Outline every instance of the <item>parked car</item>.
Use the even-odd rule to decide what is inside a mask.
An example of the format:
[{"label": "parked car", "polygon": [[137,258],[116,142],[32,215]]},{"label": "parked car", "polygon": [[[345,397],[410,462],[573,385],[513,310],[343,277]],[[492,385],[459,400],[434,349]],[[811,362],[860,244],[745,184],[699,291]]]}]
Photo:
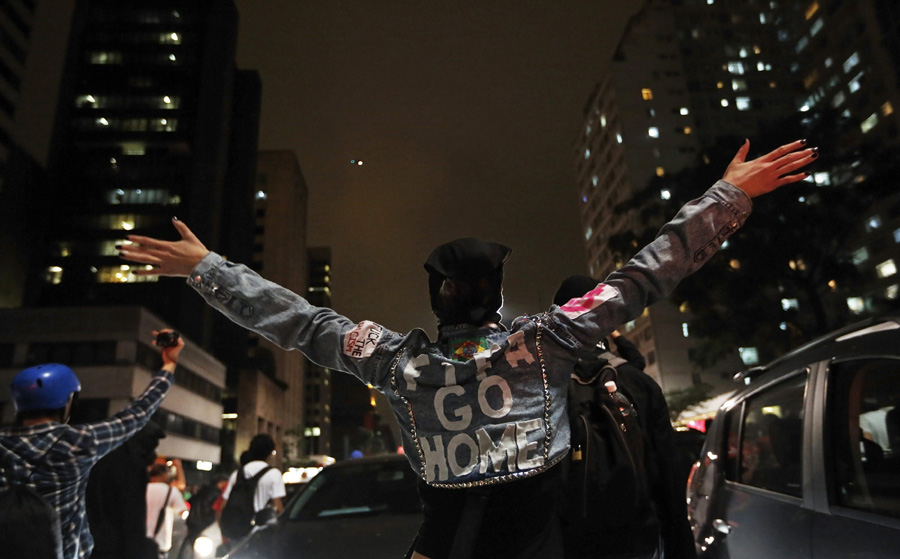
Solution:
[{"label": "parked car", "polygon": [[403,557],[411,545],[421,522],[422,510],[416,487],[416,476],[404,455],[385,455],[340,462],[325,467],[292,497],[277,520],[255,530],[225,556],[229,559],[276,559],[302,557],[306,559],[332,559],[354,557],[373,559]]},{"label": "parked car", "polygon": [[850,557],[896,558],[900,549],[900,317],[884,317],[857,323],[816,340],[763,367],[753,369],[739,375],[746,385],[724,403],[712,424],[699,461],[694,465],[688,485],[689,515],[700,557],[737,559],[767,557],[834,559]]}]

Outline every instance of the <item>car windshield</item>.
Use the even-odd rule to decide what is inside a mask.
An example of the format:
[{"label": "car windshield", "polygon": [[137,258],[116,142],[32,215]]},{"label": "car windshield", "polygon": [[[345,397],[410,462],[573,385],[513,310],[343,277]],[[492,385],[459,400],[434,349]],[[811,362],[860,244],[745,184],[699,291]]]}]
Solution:
[{"label": "car windshield", "polygon": [[355,515],[388,514],[414,514],[422,511],[416,488],[416,478],[406,460],[387,462],[361,462],[357,464],[344,464],[339,467],[327,467],[307,484],[298,496],[290,503],[287,512],[281,517],[291,521],[317,520]]}]

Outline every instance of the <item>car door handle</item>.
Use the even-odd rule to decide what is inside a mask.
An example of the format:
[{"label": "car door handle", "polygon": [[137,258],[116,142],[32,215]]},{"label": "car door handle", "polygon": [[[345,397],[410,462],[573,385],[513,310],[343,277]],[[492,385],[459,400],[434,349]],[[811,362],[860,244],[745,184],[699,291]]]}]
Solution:
[{"label": "car door handle", "polygon": [[725,521],[721,519],[715,519],[712,524],[713,529],[722,534],[727,536],[732,531],[732,526]]}]

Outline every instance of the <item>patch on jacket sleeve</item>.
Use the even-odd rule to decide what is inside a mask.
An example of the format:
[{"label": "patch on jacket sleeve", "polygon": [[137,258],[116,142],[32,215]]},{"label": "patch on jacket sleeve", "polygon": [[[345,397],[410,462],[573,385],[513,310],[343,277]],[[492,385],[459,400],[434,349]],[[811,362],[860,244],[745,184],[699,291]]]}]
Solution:
[{"label": "patch on jacket sleeve", "polygon": [[343,349],[344,354],[350,357],[357,358],[362,358],[371,356],[375,349],[384,332],[383,327],[371,321],[362,321],[354,328],[347,333],[344,338]]},{"label": "patch on jacket sleeve", "polygon": [[608,285],[600,283],[597,287],[587,293],[582,297],[572,299],[562,306],[560,308],[567,317],[574,319],[594,309],[615,296],[616,290]]}]

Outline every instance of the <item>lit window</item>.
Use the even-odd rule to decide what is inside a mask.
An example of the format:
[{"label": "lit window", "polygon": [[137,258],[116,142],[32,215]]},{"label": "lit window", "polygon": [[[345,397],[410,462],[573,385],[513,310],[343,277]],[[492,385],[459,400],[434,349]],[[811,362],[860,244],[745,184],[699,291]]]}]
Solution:
[{"label": "lit window", "polygon": [[650,127],[648,130],[648,135],[653,138],[659,138],[659,131],[657,127]]},{"label": "lit window", "polygon": [[743,91],[747,90],[747,84],[745,80],[742,79],[738,80],[732,80],[732,91]]},{"label": "lit window", "polygon": [[[154,275],[149,276],[135,275],[132,270],[139,267],[134,267],[127,265],[122,265],[118,266],[109,266],[100,268],[95,274],[95,278],[98,283],[154,283],[158,281],[158,276]],[[148,265],[143,267],[145,269],[152,269],[152,266]]]},{"label": "lit window", "polygon": [[885,289],[885,297],[890,300],[896,300],[900,294],[900,285],[895,284],[890,286]]},{"label": "lit window", "polygon": [[847,305],[851,312],[856,313],[860,313],[864,312],[865,308],[865,303],[863,297],[851,297],[847,299]]},{"label": "lit window", "polygon": [[845,102],[846,96],[843,91],[837,92],[832,100],[832,106],[836,108]]},{"label": "lit window", "polygon": [[895,263],[893,259],[889,259],[877,265],[876,268],[877,274],[879,278],[885,278],[893,276],[897,273],[897,269]]},{"label": "lit window", "polygon": [[881,108],[881,112],[883,116],[888,116],[892,114],[893,112],[892,104],[889,102],[887,102],[883,104]]},{"label": "lit window", "polygon": [[63,274],[63,268],[56,266],[49,266],[46,271],[44,278],[46,283],[56,285],[61,283]]},{"label": "lit window", "polygon": [[815,36],[822,29],[824,24],[822,18],[818,18],[815,23],[811,26],[810,33],[811,36]]},{"label": "lit window", "polygon": [[656,168],[656,174],[658,177],[662,177],[665,175],[665,171],[663,167],[662,168],[661,166]]},{"label": "lit window", "polygon": [[158,132],[173,132],[177,130],[179,120],[170,118],[159,118],[149,120],[149,129]]},{"label": "lit window", "polygon": [[867,232],[871,232],[881,227],[882,223],[881,217],[877,215],[869,217],[866,221],[865,227]]},{"label": "lit window", "polygon": [[648,88],[642,88],[641,91],[642,98],[645,100],[652,100],[653,96],[652,89]]},{"label": "lit window", "polygon": [[255,196],[256,200],[266,200],[267,198],[267,193],[263,190],[258,190]]},{"label": "lit window", "polygon": [[722,107],[727,107],[729,106],[729,102],[728,99],[721,99],[720,103]]},{"label": "lit window", "polygon": [[900,228],[896,229],[895,229],[893,233],[893,237],[895,242],[900,243]]},{"label": "lit window", "polygon": [[795,298],[786,298],[781,299],[781,303],[783,311],[799,310],[799,301]]},{"label": "lit window", "polygon": [[873,113],[860,124],[861,132],[866,133],[876,126],[878,122],[878,117],[877,113]]},{"label": "lit window", "polygon": [[819,8],[818,1],[813,1],[807,8],[805,12],[805,18],[808,20],[812,18],[817,12]]},{"label": "lit window", "polygon": [[602,128],[603,127],[605,127],[607,123],[607,119],[606,119],[605,115],[601,115],[600,120]]},{"label": "lit window", "polygon": [[593,232],[592,227],[588,227],[588,228],[585,233],[585,239],[588,240],[590,239],[593,234]]},{"label": "lit window", "polygon": [[804,36],[797,41],[796,48],[796,52],[799,53],[803,51],[807,45],[808,45],[809,41],[808,37]]},{"label": "lit window", "polygon": [[724,82],[717,82],[717,89],[721,89],[724,88]]},{"label": "lit window", "polygon": [[688,323],[682,323],[682,331],[683,337],[688,338],[689,336],[689,328]]},{"label": "lit window", "polygon": [[592,129],[591,125],[587,125],[586,127],[585,134],[587,136],[589,136],[592,131]]},{"label": "lit window", "polygon": [[745,72],[745,68],[743,62],[738,61],[736,62],[728,62],[728,72],[732,74],[743,75]]},{"label": "lit window", "polygon": [[746,111],[751,109],[751,99],[748,97],[737,97],[735,100],[735,105],[738,110],[742,111]]},{"label": "lit window", "polygon": [[122,64],[123,57],[121,52],[92,52],[90,55],[90,60],[91,64]]},{"label": "lit window", "polygon": [[749,50],[745,47],[741,47],[739,51],[739,56],[742,58],[747,58],[749,55]]},{"label": "lit window", "polygon": [[692,133],[692,129],[690,126],[686,126],[681,129],[682,133],[686,135],[690,135]]},{"label": "lit window", "polygon": [[849,73],[854,67],[858,65],[860,60],[858,52],[854,52],[851,56],[846,59],[843,64],[843,69],[845,73]]},{"label": "lit window", "polygon": [[767,22],[766,14],[764,13],[760,13],[759,15],[760,23],[762,24],[766,24]]},{"label": "lit window", "polygon": [[598,186],[599,180],[598,176],[597,175],[593,175],[591,180],[592,184],[594,187]]},{"label": "lit window", "polygon": [[689,114],[689,109],[685,107],[681,107],[679,111],[680,115],[684,116]]},{"label": "lit window", "polygon": [[586,148],[584,152],[584,158],[587,159],[590,157],[591,152],[589,148]]},{"label": "lit window", "polygon": [[854,265],[859,265],[867,261],[869,257],[867,247],[862,247],[853,252],[852,259]]},{"label": "lit window", "polygon": [[182,40],[181,36],[177,33],[164,33],[159,36],[159,42],[162,44],[181,44]]},{"label": "lit window", "polygon": [[[668,189],[662,189],[660,193],[660,195],[661,199],[666,200],[672,199],[671,198],[671,191]],[[900,229],[897,230],[900,231]]]},{"label": "lit window", "polygon": [[859,73],[854,79],[849,82],[848,87],[850,92],[854,92],[858,91],[861,87],[860,81],[864,73]]},{"label": "lit window", "polygon": [[745,365],[750,366],[755,365],[759,363],[759,357],[757,348],[753,347],[746,348],[738,348],[740,358]]}]

